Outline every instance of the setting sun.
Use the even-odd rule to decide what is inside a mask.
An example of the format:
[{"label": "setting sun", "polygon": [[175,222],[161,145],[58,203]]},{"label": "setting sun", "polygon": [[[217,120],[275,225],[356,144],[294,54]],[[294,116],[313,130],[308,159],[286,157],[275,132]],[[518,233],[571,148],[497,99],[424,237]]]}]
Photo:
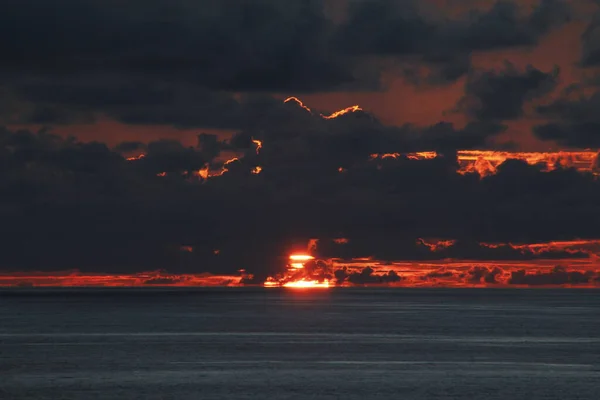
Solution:
[{"label": "setting sun", "polygon": [[303,254],[293,254],[288,258],[292,261],[309,261],[314,259],[314,257],[309,255]]},{"label": "setting sun", "polygon": [[314,280],[300,280],[287,282],[281,286],[291,288],[329,288],[330,284],[328,280],[325,280],[321,282]]}]

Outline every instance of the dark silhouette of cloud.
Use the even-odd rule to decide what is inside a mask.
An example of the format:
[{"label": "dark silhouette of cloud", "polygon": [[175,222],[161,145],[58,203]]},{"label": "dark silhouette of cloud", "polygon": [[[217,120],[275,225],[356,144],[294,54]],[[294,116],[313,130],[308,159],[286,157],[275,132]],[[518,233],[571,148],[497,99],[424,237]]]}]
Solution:
[{"label": "dark silhouette of cloud", "polygon": [[520,71],[507,61],[503,70],[497,71],[486,71],[474,72],[470,74],[465,87],[465,95],[458,104],[458,110],[463,111],[472,117],[481,120],[506,120],[517,119],[523,115],[523,106],[526,101],[543,96],[555,88],[559,72],[557,68],[553,71],[546,73],[529,65],[524,71]]},{"label": "dark silhouette of cloud", "polygon": [[535,135],[541,139],[554,141],[564,146],[575,147],[600,147],[600,122],[573,122],[571,123],[549,123],[544,125],[536,126],[534,130]]},{"label": "dark silhouette of cloud", "polygon": [[597,111],[600,104],[600,92],[595,90],[590,94],[585,92],[587,88],[579,86],[566,89],[560,97],[551,103],[537,107],[537,112],[542,116],[550,120],[548,123],[536,126],[533,131],[537,137],[546,140],[552,140],[564,146],[587,148],[600,146],[600,117]]},{"label": "dark silhouette of cloud", "polygon": [[[15,70],[62,74],[104,72],[122,73],[141,72],[148,76],[176,78],[189,83],[199,83],[209,88],[235,90],[319,90],[352,80],[352,76],[341,63],[331,58],[325,42],[331,22],[324,16],[321,1],[306,1],[291,5],[269,0],[252,1],[230,0],[223,2],[206,1],[202,4],[187,0],[169,2],[154,0],[148,2],[132,1],[125,7],[114,8],[109,3],[93,0],[61,0],[60,9],[39,0],[28,0],[21,2],[11,1],[3,3],[0,23],[2,36],[13,38],[1,47],[6,66]],[[25,25],[36,29],[21,29]]]},{"label": "dark silhouette of cloud", "polygon": [[[337,32],[337,44],[343,51],[355,54],[405,56],[421,56],[420,60],[434,69],[427,76],[427,81],[437,83],[453,81],[467,73],[469,69],[468,54],[474,52],[535,45],[544,34],[570,20],[570,9],[566,2],[559,0],[544,0],[527,15],[522,16],[517,3],[508,1],[497,1],[489,11],[471,13],[468,18],[439,21],[427,18],[421,14],[415,2],[405,1],[377,0],[352,3],[348,20]],[[420,74],[410,67],[407,71],[409,78],[415,79]]]},{"label": "dark silhouette of cloud", "polygon": [[600,14],[596,13],[584,32],[581,37],[582,43],[582,53],[580,62],[583,67],[593,67],[600,64]]},{"label": "dark silhouette of cloud", "polygon": [[146,151],[146,144],[139,142],[130,141],[128,142],[122,142],[115,146],[114,150],[119,153],[128,153],[137,152],[136,156],[137,155]]},{"label": "dark silhouette of cloud", "polygon": [[574,285],[589,284],[595,274],[595,273],[591,271],[584,272],[576,271],[567,271],[566,267],[557,266],[550,271],[532,274],[528,274],[525,270],[513,271],[510,277],[509,284],[524,285],[536,286],[537,285],[562,285],[569,284]]},{"label": "dark silhouette of cloud", "polygon": [[518,46],[528,46],[537,43],[541,36],[570,20],[571,16],[570,8],[566,2],[559,0],[542,0],[536,8],[527,16],[520,16],[516,3],[505,1],[496,2],[488,13],[476,14],[473,21],[460,36],[465,42],[465,46],[474,50],[494,49]]},{"label": "dark silhouette of cloud", "polygon": [[[477,242],[523,242],[598,237],[600,187],[592,175],[561,168],[547,173],[516,159],[501,163],[496,174],[482,179],[476,174],[459,175],[453,146],[480,145],[486,136],[481,129],[455,129],[447,125],[422,129],[413,127],[389,128],[362,112],[350,113],[334,120],[301,114],[296,106],[282,108],[308,125],[288,125],[288,131],[278,137],[278,123],[272,131],[262,131],[262,148],[238,146],[210,135],[200,135],[197,147],[186,147],[176,141],[161,140],[146,144],[124,143],[112,149],[101,143],[84,143],[43,132],[1,130],[0,137],[0,215],[4,221],[4,250],[0,256],[0,263],[8,268],[58,270],[76,268],[86,271],[139,271],[165,269],[179,273],[201,272],[234,273],[243,267],[260,278],[279,269],[291,250],[313,238],[349,238],[349,245],[337,244],[322,248],[324,257],[374,257],[381,260],[461,258],[494,259],[583,258],[586,253],[556,252],[541,254],[510,248],[482,248]],[[429,160],[413,160],[406,157],[371,157],[371,152],[428,150],[442,143],[447,150],[445,155]],[[460,240],[453,246],[434,253],[416,241],[422,237],[446,237]],[[223,163],[220,151],[237,151],[238,160],[227,165],[223,174],[205,180],[197,172],[208,164],[213,172],[219,172]],[[383,278],[359,275],[350,279],[365,283],[395,280],[394,275]],[[123,153],[144,149],[145,157],[127,162]],[[251,172],[257,165],[263,168],[259,175]]]},{"label": "dark silhouette of cloud", "polygon": [[[347,21],[339,23],[326,14],[325,0],[311,0],[287,4],[275,0],[177,1],[154,0],[128,2],[127,7],[113,7],[108,3],[96,0],[61,0],[55,8],[41,0],[5,1],[0,7],[0,35],[12,38],[0,44],[3,61],[0,71],[0,83],[11,102],[10,107],[2,107],[0,114],[4,123],[60,125],[92,122],[102,115],[129,124],[153,124],[187,128],[196,127],[230,129],[242,129],[254,121],[264,93],[287,92],[295,93],[382,89],[381,74],[387,70],[377,59],[393,57],[400,61],[406,78],[416,83],[441,84],[454,81],[468,73],[471,53],[497,49],[535,45],[542,36],[569,20],[569,7],[561,0],[544,0],[528,14],[521,15],[515,2],[499,1],[490,10],[444,21],[426,15],[411,1],[384,0],[351,2]],[[258,93],[241,100],[233,96],[231,92]]]}]

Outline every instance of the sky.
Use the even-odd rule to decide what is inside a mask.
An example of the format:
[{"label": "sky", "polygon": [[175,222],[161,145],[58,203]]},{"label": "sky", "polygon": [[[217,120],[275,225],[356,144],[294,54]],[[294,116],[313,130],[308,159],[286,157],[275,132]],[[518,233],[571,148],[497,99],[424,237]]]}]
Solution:
[{"label": "sky", "polygon": [[[9,0],[0,4],[0,35],[8,39],[0,43],[0,211],[4,229],[0,268],[8,276],[95,274],[102,276],[141,276],[141,281],[170,282],[170,276],[237,276],[242,268],[257,282],[280,273],[289,253],[309,250],[315,257],[428,263],[419,275],[439,283],[449,274],[462,282],[527,284],[531,282],[596,285],[600,280],[594,247],[600,235],[600,183],[597,179],[600,140],[600,3],[590,0],[493,1],[488,0],[154,0],[118,2],[109,0]],[[346,269],[342,281],[390,283],[414,278],[414,273],[398,267],[407,276],[382,278],[372,267],[364,274]],[[431,261],[462,260],[461,267],[449,272]],[[518,263],[495,273],[502,260]],[[433,248],[425,243],[448,243],[452,245]]]}]

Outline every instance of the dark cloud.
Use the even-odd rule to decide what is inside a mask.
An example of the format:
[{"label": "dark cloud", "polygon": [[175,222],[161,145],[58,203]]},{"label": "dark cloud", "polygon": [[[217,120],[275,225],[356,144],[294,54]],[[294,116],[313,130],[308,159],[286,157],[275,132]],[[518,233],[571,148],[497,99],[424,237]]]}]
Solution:
[{"label": "dark cloud", "polygon": [[133,1],[122,7],[113,7],[110,3],[93,0],[64,0],[50,7],[42,0],[27,0],[22,2],[10,1],[4,2],[0,14],[0,35],[13,38],[0,46],[6,66],[19,71],[67,73],[94,72],[134,73],[198,83],[210,88],[233,90],[323,90],[354,79],[341,61],[331,58],[326,46],[326,39],[332,23],[323,14],[321,1],[298,2],[292,5],[266,0],[253,1],[231,0],[220,2],[207,0],[201,4],[187,0],[168,2],[157,0],[147,2]]},{"label": "dark cloud", "polygon": [[535,250],[527,247],[517,248],[507,244],[498,244],[492,246],[468,239],[455,241],[448,247],[435,251],[422,244],[422,240],[415,241],[410,234],[403,237],[395,236],[389,240],[377,235],[372,239],[361,234],[349,238],[347,243],[337,243],[333,240],[326,238],[320,239],[314,254],[322,258],[339,258],[348,260],[367,257],[373,257],[378,260],[385,260],[392,261],[402,259],[425,261],[456,259],[463,259],[466,255],[474,260],[499,262],[513,260],[527,261],[534,260],[569,259],[573,260],[589,258],[592,252],[576,247],[565,249],[551,249]]},{"label": "dark cloud", "polygon": [[565,267],[557,266],[548,272],[528,273],[524,270],[512,272],[509,280],[509,284],[534,286],[543,285],[564,285],[568,284],[573,285],[583,285],[591,283],[596,274],[591,271],[586,272],[574,271],[568,271]]},{"label": "dark cloud", "polygon": [[549,286],[562,286],[566,285],[579,286],[594,286],[598,275],[598,271],[586,270],[581,271],[574,268],[570,268],[561,266],[536,268],[534,267],[529,270],[508,265],[490,266],[479,266],[475,265],[464,271],[464,268],[455,269],[451,268],[442,268],[437,271],[431,272],[421,277],[421,280],[430,284],[441,283],[448,283],[451,285],[459,285],[463,284],[492,286],[497,285]]},{"label": "dark cloud", "polygon": [[564,146],[584,148],[595,147],[600,147],[600,122],[576,122],[572,123],[550,123],[534,127],[534,132],[537,137],[541,139],[554,141]]},{"label": "dark cloud", "polygon": [[475,14],[470,22],[458,36],[467,48],[473,50],[484,50],[520,46],[530,46],[536,44],[540,37],[556,27],[569,21],[571,12],[567,3],[561,0],[542,0],[536,8],[527,16],[521,16],[516,2],[499,1],[486,13]]},{"label": "dark cloud", "polygon": [[263,140],[270,145],[263,150],[268,162],[286,162],[307,160],[329,163],[340,166],[347,166],[357,161],[361,161],[376,153],[386,153],[437,150],[445,152],[451,152],[458,149],[467,149],[485,145],[489,139],[505,131],[505,126],[491,122],[473,122],[460,129],[456,128],[452,123],[441,122],[425,127],[419,127],[408,124],[398,127],[384,125],[369,113],[360,110],[348,113],[334,119],[326,119],[314,111],[310,113],[297,104],[286,103],[283,111],[278,104],[268,113],[274,117],[265,121],[274,121],[260,125],[260,129],[247,130],[239,133],[230,142],[245,147],[251,147],[251,137]]},{"label": "dark cloud", "polygon": [[119,153],[125,153],[137,152],[136,156],[137,155],[143,152],[145,152],[146,146],[144,143],[140,142],[133,142],[129,141],[131,142],[122,142],[117,145],[114,150]]},{"label": "dark cloud", "polygon": [[529,100],[545,95],[556,87],[559,73],[558,69],[547,73],[530,66],[523,71],[518,70],[514,65],[506,62],[503,70],[495,71],[488,71],[474,72],[470,74],[465,86],[465,95],[458,104],[458,109],[479,120],[507,120],[516,119],[522,116],[524,103]]},{"label": "dark cloud", "polygon": [[235,96],[230,93],[211,91],[198,85],[169,82],[144,78],[130,78],[123,76],[95,76],[87,75],[83,77],[60,78],[49,80],[31,80],[15,82],[14,87],[21,100],[35,105],[33,111],[20,113],[20,123],[31,123],[61,124],[79,122],[93,122],[98,116],[103,115],[127,124],[138,125],[168,125],[180,128],[201,127],[227,129],[241,129],[258,123],[266,106],[273,109],[275,104],[280,102],[267,95],[258,94],[254,95]]},{"label": "dark cloud", "polygon": [[[369,284],[377,284],[392,283],[401,281],[403,279],[394,271],[389,271],[385,274],[375,275],[373,273],[373,269],[368,267],[363,269],[360,273],[352,273],[346,277],[349,282],[356,285]],[[338,282],[342,283],[344,280],[340,280],[338,276]]]},{"label": "dark cloud", "polygon": [[469,272],[468,282],[475,284],[481,283],[486,284],[493,284],[498,283],[496,279],[498,275],[502,272],[500,268],[495,268],[491,270],[485,267],[481,267],[475,266],[477,267],[472,268]]},{"label": "dark cloud", "polygon": [[549,122],[534,128],[535,135],[541,139],[554,141],[564,146],[586,148],[600,146],[600,117],[597,111],[600,104],[600,92],[596,91],[591,94],[585,94],[585,88],[572,87],[564,91],[561,97],[549,104],[537,107],[537,112],[542,116],[550,120]]},{"label": "dark cloud", "polygon": [[596,91],[590,95],[585,95],[582,91],[575,88],[568,88],[560,98],[549,104],[537,107],[538,113],[545,117],[575,121],[596,121],[598,118],[596,111],[600,105],[600,92]]},{"label": "dark cloud", "polygon": [[348,21],[339,24],[328,17],[324,0],[310,0],[289,4],[274,0],[174,1],[157,0],[128,2],[127,6],[113,7],[112,3],[98,0],[62,0],[51,7],[43,0],[11,0],[0,5],[0,35],[12,38],[0,44],[3,61],[0,71],[0,85],[12,104],[0,110],[3,123],[56,125],[92,122],[103,115],[128,124],[151,124],[190,128],[243,129],[256,118],[257,98],[240,99],[230,93],[313,92],[381,89],[380,75],[389,67],[377,60],[391,56],[401,61],[407,79],[416,83],[441,84],[456,80],[469,71],[471,52],[535,44],[541,36],[568,19],[568,7],[560,0],[545,0],[526,16],[518,12],[516,3],[500,1],[488,11],[472,13],[469,17],[447,21],[425,16],[411,0],[401,2],[386,0],[350,2]]},{"label": "dark cloud", "polygon": [[[370,151],[423,150],[451,135],[450,144],[470,139],[469,129],[411,128],[362,130],[360,123],[350,123],[365,118],[366,127],[377,126],[378,122],[357,111],[338,121],[315,116],[308,119],[316,131],[302,129],[280,136],[266,131],[259,155],[252,146],[239,153],[239,160],[229,165],[225,174],[205,180],[194,173],[209,163],[216,172],[222,163],[215,158],[219,151],[235,148],[229,142],[220,142],[212,135],[201,135],[197,147],[186,147],[175,141],[155,141],[144,147],[146,157],[127,162],[121,152],[141,148],[137,143],[125,143],[113,150],[100,143],[82,143],[50,134],[3,130],[0,135],[0,214],[4,221],[4,250],[0,262],[9,268],[60,270],[76,267],[84,271],[138,271],[165,268],[176,273],[205,271],[231,274],[244,267],[260,278],[282,267],[283,255],[314,237],[349,237],[349,245],[337,244],[328,250],[327,256],[429,259],[474,257],[481,259],[539,259],[541,254],[506,248],[491,250],[472,243],[483,241],[498,242],[523,242],[598,236],[600,188],[594,177],[565,168],[547,172],[513,159],[499,166],[497,174],[481,179],[476,174],[457,175],[453,153],[430,160],[370,157]],[[456,245],[434,254],[416,241],[420,237],[446,237],[460,240]],[[351,278],[357,282],[391,281],[396,277],[379,278],[359,275]],[[542,256],[580,258],[587,254],[556,252]],[[264,168],[260,174],[250,173],[257,164]],[[182,253],[181,246],[191,249]]]},{"label": "dark cloud", "polygon": [[237,101],[230,92],[273,92],[292,91],[296,93],[377,87],[378,73],[360,60],[353,60],[330,51],[328,41],[334,23],[325,16],[322,1],[302,1],[291,5],[271,0],[248,1],[240,0],[194,2],[190,0],[133,2],[118,7],[106,2],[94,0],[62,0],[51,8],[43,0],[5,1],[0,7],[0,36],[12,38],[0,44],[3,60],[0,70],[0,84],[14,104],[0,110],[4,123],[63,124],[89,122],[102,115],[130,124],[169,125],[182,128],[195,127],[241,129],[248,118],[253,118],[256,104],[247,107],[247,100]]},{"label": "dark cloud", "polygon": [[355,285],[372,285],[391,284],[399,282],[404,279],[394,271],[390,270],[383,273],[375,273],[374,269],[368,266],[358,271],[350,271],[346,268],[343,268],[335,270],[333,275],[335,278],[336,284],[341,285],[348,283]]},{"label": "dark cloud", "polygon": [[420,60],[412,65],[405,67],[403,71],[406,80],[416,85],[426,84],[431,85],[441,85],[456,81],[468,73],[471,67],[471,60],[470,55],[466,54],[444,54],[426,55]]},{"label": "dark cloud", "polygon": [[160,286],[171,285],[176,284],[182,282],[181,278],[175,277],[157,277],[159,278],[154,278],[148,279],[143,282],[144,285],[155,285]]},{"label": "dark cloud", "polygon": [[596,13],[591,21],[582,35],[582,53],[580,62],[583,67],[593,67],[600,64],[600,14]]},{"label": "dark cloud", "polygon": [[[523,16],[517,3],[508,1],[497,1],[490,10],[483,12],[472,12],[467,18],[441,21],[428,18],[420,13],[414,1],[403,1],[379,0],[377,1],[359,1],[351,3],[348,21],[342,25],[337,33],[337,46],[344,51],[353,54],[396,56],[420,56],[420,61],[432,68],[426,76],[427,81],[437,83],[453,81],[462,76],[469,70],[469,54],[475,51],[486,51],[506,48],[535,45],[544,34],[570,20],[570,7],[562,0],[544,0],[527,15]],[[415,80],[418,67],[407,69],[408,77]]]},{"label": "dark cloud", "polygon": [[[417,263],[407,271],[406,264],[383,264],[375,263],[369,266],[365,266],[337,264],[333,262],[328,268],[334,272],[327,275],[327,279],[333,279],[336,285],[371,285],[410,286],[484,286],[488,287],[516,285],[527,286],[597,286],[598,271],[559,266],[543,265],[538,266],[532,265],[524,268],[508,263],[489,263],[485,265],[480,265],[469,263],[456,263],[432,271],[431,266],[424,263]],[[318,276],[309,274],[305,279],[313,279],[318,280]],[[302,275],[301,270],[298,274]]]},{"label": "dark cloud", "polygon": [[418,11],[415,3],[410,1],[402,1],[379,0],[375,1],[359,1],[351,2],[348,19],[339,29],[337,39],[338,45],[342,50],[355,54],[384,55],[408,55],[421,53],[432,40],[436,28],[434,24],[426,20]]}]

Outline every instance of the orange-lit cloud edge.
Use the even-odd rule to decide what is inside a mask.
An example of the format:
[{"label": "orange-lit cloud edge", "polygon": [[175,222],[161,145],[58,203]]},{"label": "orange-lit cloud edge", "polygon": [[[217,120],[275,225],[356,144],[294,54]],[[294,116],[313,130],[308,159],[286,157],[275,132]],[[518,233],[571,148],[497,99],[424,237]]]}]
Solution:
[{"label": "orange-lit cloud edge", "polygon": [[[600,168],[598,154],[598,150],[586,149],[567,151],[530,152],[483,150],[460,150],[456,153],[458,164],[457,173],[464,175],[471,173],[478,174],[481,178],[496,174],[499,165],[510,159],[522,160],[530,165],[535,165],[545,172],[552,171],[558,168],[573,168],[582,173],[591,173],[596,176],[600,174]],[[231,165],[236,162],[241,162],[238,156],[225,160],[216,170],[208,164],[198,171],[188,171],[187,175],[192,178],[204,181],[210,178],[220,177],[228,172]],[[404,157],[411,160],[429,160],[440,156],[435,150],[409,153],[377,153],[370,156],[372,163],[387,159]],[[364,111],[358,104],[334,112],[330,115],[318,114],[324,120],[331,120],[350,114]],[[282,102],[293,104],[309,113],[315,115],[312,110],[296,97],[289,97]],[[252,138],[256,154],[259,155],[264,145],[263,141]],[[134,162],[145,159],[145,153],[125,157],[127,161]],[[263,171],[263,167],[259,165],[254,165],[251,170],[252,174],[258,175]],[[166,178],[167,172],[160,172],[157,176]],[[343,173],[347,169],[339,167],[338,172]]]},{"label": "orange-lit cloud edge", "polygon": [[[492,249],[504,247],[541,256],[538,260],[471,260],[447,259],[427,261],[416,261],[406,260],[391,262],[383,262],[368,258],[346,260],[340,259],[319,259],[307,253],[290,254],[287,266],[278,274],[269,278],[261,284],[251,283],[253,277],[243,269],[236,275],[186,274],[171,274],[164,271],[159,271],[131,274],[94,274],[71,271],[56,273],[27,272],[17,273],[0,273],[0,287],[9,287],[235,287],[252,286],[277,287],[293,289],[319,289],[337,287],[375,286],[415,288],[419,287],[476,288],[531,287],[600,288],[600,240],[580,240],[525,244],[505,244],[481,243],[480,246]],[[456,243],[451,240],[419,240],[434,253],[447,249]],[[543,258],[544,254],[551,251],[562,251],[568,254],[584,254],[588,257],[556,259]],[[337,239],[337,243],[350,244],[346,239]]]}]

